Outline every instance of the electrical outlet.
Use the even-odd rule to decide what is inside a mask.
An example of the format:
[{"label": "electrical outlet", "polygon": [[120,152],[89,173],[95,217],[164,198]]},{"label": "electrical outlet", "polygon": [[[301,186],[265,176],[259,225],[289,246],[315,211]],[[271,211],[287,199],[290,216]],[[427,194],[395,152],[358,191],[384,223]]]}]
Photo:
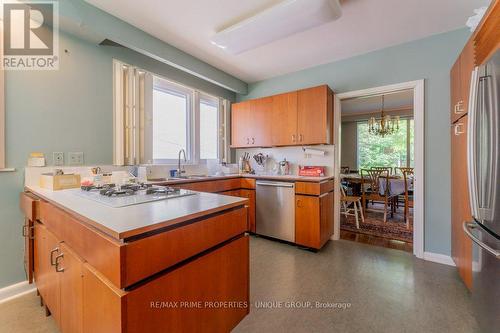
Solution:
[{"label": "electrical outlet", "polygon": [[54,166],[63,166],[64,164],[64,153],[62,152],[53,152],[53,162]]},{"label": "electrical outlet", "polygon": [[68,153],[69,161],[69,165],[75,166],[79,166],[84,164],[84,153],[82,152],[70,152]]}]

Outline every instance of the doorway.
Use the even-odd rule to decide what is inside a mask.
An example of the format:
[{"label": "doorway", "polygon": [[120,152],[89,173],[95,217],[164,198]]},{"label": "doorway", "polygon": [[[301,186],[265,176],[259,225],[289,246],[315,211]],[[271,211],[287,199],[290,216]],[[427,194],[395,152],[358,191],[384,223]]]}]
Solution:
[{"label": "doorway", "polygon": [[[337,145],[335,174],[339,184],[339,194],[336,201],[337,237],[347,239],[360,241],[376,245],[397,248],[411,252],[419,258],[423,257],[423,222],[424,154],[424,80],[410,82],[343,93],[338,95],[337,112],[335,123]],[[369,171],[386,168],[386,171]],[[356,213],[359,219],[356,224]]]}]

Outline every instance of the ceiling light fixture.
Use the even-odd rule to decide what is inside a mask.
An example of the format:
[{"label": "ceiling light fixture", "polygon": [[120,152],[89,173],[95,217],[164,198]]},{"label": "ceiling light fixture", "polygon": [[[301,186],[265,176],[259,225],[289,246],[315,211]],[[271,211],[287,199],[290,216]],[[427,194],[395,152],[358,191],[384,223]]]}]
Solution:
[{"label": "ceiling light fixture", "polygon": [[211,38],[211,43],[232,54],[238,54],[251,49],[294,34],[326,23],[338,19],[341,15],[341,8],[338,0],[285,0],[274,6],[223,30],[219,32]]}]

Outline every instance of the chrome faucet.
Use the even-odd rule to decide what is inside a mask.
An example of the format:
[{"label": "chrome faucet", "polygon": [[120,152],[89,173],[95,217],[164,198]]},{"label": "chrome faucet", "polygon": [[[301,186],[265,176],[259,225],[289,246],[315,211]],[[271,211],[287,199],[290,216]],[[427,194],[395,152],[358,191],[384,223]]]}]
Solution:
[{"label": "chrome faucet", "polygon": [[185,173],[186,172],[181,165],[181,153],[183,154],[184,158],[184,162],[187,162],[186,153],[184,149],[181,149],[178,154],[178,162],[177,177],[181,177],[183,173]]}]

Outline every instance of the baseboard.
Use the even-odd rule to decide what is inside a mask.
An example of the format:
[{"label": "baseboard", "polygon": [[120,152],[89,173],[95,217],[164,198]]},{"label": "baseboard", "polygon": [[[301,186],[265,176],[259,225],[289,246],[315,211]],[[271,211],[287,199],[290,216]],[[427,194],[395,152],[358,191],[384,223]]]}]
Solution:
[{"label": "baseboard", "polygon": [[22,281],[24,282],[17,283],[0,289],[0,303],[2,303],[13,299],[34,291],[36,290],[35,284],[28,284],[28,281]]},{"label": "baseboard", "polygon": [[441,254],[429,252],[424,252],[423,259],[429,261],[442,264],[451,266],[455,266],[453,259],[449,256]]}]

